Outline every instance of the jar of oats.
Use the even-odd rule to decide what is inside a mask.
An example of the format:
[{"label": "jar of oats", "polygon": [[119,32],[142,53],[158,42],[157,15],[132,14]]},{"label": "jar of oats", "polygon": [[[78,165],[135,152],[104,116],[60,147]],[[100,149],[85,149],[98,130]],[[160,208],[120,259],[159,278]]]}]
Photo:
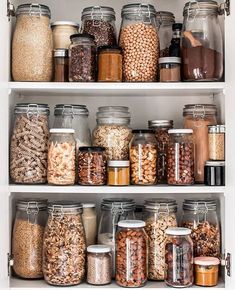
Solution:
[{"label": "jar of oats", "polygon": [[53,72],[53,44],[52,31],[50,27],[50,20],[51,14],[48,6],[39,4],[21,4],[16,11],[16,27],[13,35],[12,48],[12,75],[14,81],[37,81],[41,82],[46,81],[51,81]]},{"label": "jar of oats", "polygon": [[97,117],[97,125],[93,132],[93,146],[100,146],[106,148],[106,155],[108,160],[129,160],[129,144],[131,140],[132,136],[132,131],[129,126],[130,122],[130,113],[128,107],[118,106],[105,106],[103,107],[99,107],[96,115]]}]

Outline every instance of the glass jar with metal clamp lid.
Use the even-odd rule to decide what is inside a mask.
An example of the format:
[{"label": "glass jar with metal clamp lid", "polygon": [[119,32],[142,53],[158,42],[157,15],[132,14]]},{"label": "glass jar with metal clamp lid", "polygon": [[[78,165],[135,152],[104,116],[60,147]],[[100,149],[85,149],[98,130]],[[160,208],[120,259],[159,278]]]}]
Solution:
[{"label": "glass jar with metal clamp lid", "polygon": [[16,202],[16,215],[14,223],[12,238],[12,245],[13,267],[14,272],[18,277],[26,279],[37,279],[43,277],[42,266],[42,257],[43,239],[44,229],[46,221],[46,215],[47,199],[21,199]]},{"label": "glass jar with metal clamp lid", "polygon": [[58,286],[67,286],[78,285],[83,281],[85,273],[85,249],[86,251],[85,233],[82,220],[82,216],[83,208],[81,203],[69,201],[59,201],[48,204],[48,210],[49,216],[45,230],[43,250],[43,267],[44,279],[48,284]]},{"label": "glass jar with metal clamp lid", "polygon": [[98,232],[98,243],[101,244],[106,245],[111,247],[112,251],[113,276],[115,276],[115,238],[118,226],[119,221],[131,219],[131,220],[135,219],[134,211],[135,209],[135,203],[133,199],[123,198],[108,198],[103,200],[101,204],[101,215]]},{"label": "glass jar with metal clamp lid", "polygon": [[220,228],[217,213],[217,205],[216,200],[212,199],[185,199],[183,203],[183,215],[181,225],[192,230],[191,237],[193,241],[194,245],[194,257],[203,256],[208,256],[220,258]]}]

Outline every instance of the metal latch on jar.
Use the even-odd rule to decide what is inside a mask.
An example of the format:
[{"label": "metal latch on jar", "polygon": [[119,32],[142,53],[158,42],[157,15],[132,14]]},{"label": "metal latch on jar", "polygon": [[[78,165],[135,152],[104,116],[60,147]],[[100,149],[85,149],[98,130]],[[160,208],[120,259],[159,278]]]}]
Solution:
[{"label": "metal latch on jar", "polygon": [[10,21],[10,18],[15,16],[15,8],[13,4],[8,0],[7,3],[7,13],[8,21]]},{"label": "metal latch on jar", "polygon": [[229,16],[231,11],[230,8],[230,0],[225,0],[222,4],[221,2],[220,9],[219,8],[220,12],[219,14],[221,15],[225,14],[226,11],[226,15]]},{"label": "metal latch on jar", "polygon": [[12,267],[14,263],[13,256],[9,253],[7,254],[8,266],[8,276],[10,276],[11,267]]}]

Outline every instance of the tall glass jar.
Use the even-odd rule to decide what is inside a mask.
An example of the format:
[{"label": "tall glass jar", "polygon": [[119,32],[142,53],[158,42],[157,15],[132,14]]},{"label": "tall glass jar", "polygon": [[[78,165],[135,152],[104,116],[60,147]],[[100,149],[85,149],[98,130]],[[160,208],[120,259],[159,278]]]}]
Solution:
[{"label": "tall glass jar", "polygon": [[117,44],[117,40],[115,22],[116,18],[115,16],[115,12],[113,8],[104,6],[91,6],[93,7],[88,7],[83,9],[82,14],[82,32],[84,33],[88,33],[94,36],[95,38],[95,42],[97,47],[109,45],[115,45]]},{"label": "tall glass jar", "polygon": [[184,124],[184,129],[193,129],[193,133],[195,144],[195,181],[198,183],[204,183],[204,166],[206,161],[209,160],[209,154],[208,125],[216,125],[217,123],[216,114],[217,116],[217,110],[215,105],[207,104],[190,104],[185,106],[183,110]]},{"label": "tall glass jar", "polygon": [[42,104],[37,104],[23,103],[21,104],[17,104],[14,111],[15,117],[14,126],[11,138],[10,151],[10,177],[14,183],[31,184],[36,184],[45,183],[47,180],[47,163],[48,141],[49,131],[48,127],[49,119],[49,113],[50,113],[48,105]]},{"label": "tall glass jar", "polygon": [[217,207],[216,200],[210,199],[185,199],[183,205],[183,215],[181,225],[184,227],[191,228],[192,232],[191,236],[194,244],[194,257],[203,256],[209,256],[219,258],[221,258],[220,251],[220,228],[217,213]]},{"label": "tall glass jar", "polygon": [[48,209],[49,215],[44,235],[43,254],[43,272],[45,281],[50,285],[61,286],[67,286],[78,285],[83,281],[85,273],[85,262],[86,258],[85,253],[86,249],[85,236],[82,220],[82,205],[79,203],[68,201],[60,201],[49,204]]},{"label": "tall glass jar", "polygon": [[14,262],[13,265],[13,269],[16,275],[21,278],[28,279],[37,279],[43,277],[42,266],[42,257],[43,239],[44,229],[46,222],[46,215],[47,199],[22,199],[17,201],[16,210],[16,215],[13,229],[12,240],[12,253]]},{"label": "tall glass jar", "polygon": [[131,140],[132,136],[132,131],[129,127],[130,121],[130,113],[128,107],[118,106],[105,106],[103,107],[99,107],[96,115],[97,119],[97,125],[93,132],[93,145],[98,146],[105,147],[106,151],[107,160],[129,160],[129,144]]},{"label": "tall glass jar", "polygon": [[117,228],[118,221],[130,219],[135,219],[134,211],[135,209],[135,203],[133,199],[124,198],[118,199],[120,198],[111,198],[107,199],[103,199],[101,206],[101,215],[98,232],[98,243],[105,245],[110,246],[112,250],[112,258],[113,278],[115,275],[115,239]]},{"label": "tall glass jar", "polygon": [[123,51],[123,79],[127,82],[148,82],[157,80],[159,52],[159,42],[156,19],[156,11],[153,5],[147,4],[129,4],[122,7],[122,21],[119,39],[119,44]]},{"label": "tall glass jar", "polygon": [[130,144],[130,165],[131,183],[135,185],[154,185],[157,181],[157,142],[153,130],[147,130],[133,130],[132,132],[134,135]]},{"label": "tall glass jar", "polygon": [[116,238],[116,282],[119,286],[131,288],[144,286],[147,281],[148,271],[148,237],[144,229],[145,225],[145,221],[135,220],[127,220],[118,222],[118,230]]},{"label": "tall glass jar", "polygon": [[66,49],[55,49],[53,54],[54,58],[54,82],[68,82],[69,64],[68,54],[68,50]]},{"label": "tall glass jar", "polygon": [[190,185],[194,184],[195,180],[194,175],[194,147],[193,130],[189,129],[172,129],[167,132],[170,134],[170,139],[168,147],[167,162],[167,181],[169,185]]},{"label": "tall glass jar", "polygon": [[154,198],[145,201],[144,209],[145,215],[144,213],[146,225],[145,230],[147,234],[149,239],[148,250],[148,279],[153,280],[164,280],[165,276],[165,251],[166,233],[166,229],[170,227],[177,227],[177,221],[176,217],[177,205],[175,200],[163,198],[160,199]]},{"label": "tall glass jar", "polygon": [[219,81],[223,74],[223,39],[219,19],[219,15],[221,10],[217,2],[208,0],[208,1],[201,0],[194,2],[190,1],[184,5],[184,17],[182,39],[182,61],[183,79],[187,81]]},{"label": "tall glass jar", "polygon": [[157,21],[158,29],[160,44],[160,57],[166,57],[170,56],[169,53],[169,46],[170,48],[173,33],[172,30],[172,26],[175,22],[175,17],[173,13],[172,12],[164,11],[158,11],[157,14]]},{"label": "tall glass jar", "polygon": [[39,4],[23,4],[18,6],[16,13],[16,25],[12,42],[12,75],[14,81],[32,81],[47,82],[52,80],[53,70],[53,46],[52,31],[50,27],[50,20],[51,14],[48,6]]},{"label": "tall glass jar", "polygon": [[83,208],[83,212],[82,216],[83,222],[86,238],[86,245],[88,248],[88,246],[96,244],[97,234],[97,220],[96,205],[92,203],[84,203],[82,204]]},{"label": "tall glass jar", "polygon": [[149,126],[149,128],[155,131],[155,135],[157,142],[157,182],[162,184],[163,183],[167,183],[167,155],[168,145],[170,137],[169,138],[168,130],[173,128],[173,120],[153,120],[148,122]]}]

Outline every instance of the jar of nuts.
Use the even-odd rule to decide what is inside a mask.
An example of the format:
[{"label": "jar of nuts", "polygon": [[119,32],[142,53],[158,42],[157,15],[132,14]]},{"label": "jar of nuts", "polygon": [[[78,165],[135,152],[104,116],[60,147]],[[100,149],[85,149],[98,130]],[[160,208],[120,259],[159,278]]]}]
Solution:
[{"label": "jar of nuts", "polygon": [[132,137],[132,133],[129,127],[130,121],[130,113],[128,107],[118,106],[107,106],[103,107],[99,107],[96,115],[97,117],[97,125],[93,132],[93,146],[100,146],[106,148],[106,154],[107,160],[129,160],[129,144]]},{"label": "jar of nuts", "polygon": [[123,79],[127,82],[148,82],[157,80],[159,52],[159,42],[156,19],[156,11],[153,5],[147,4],[129,4],[122,7],[122,22],[121,26],[119,44],[123,50]]},{"label": "jar of nuts", "polygon": [[172,129],[167,132],[170,134],[170,139],[168,147],[167,168],[167,176],[168,176],[167,180],[169,185],[190,185],[194,184],[194,140],[192,135],[194,130],[190,129]]},{"label": "jar of nuts", "polygon": [[145,222],[140,220],[128,220],[124,221],[120,221],[118,224],[119,228],[116,237],[116,282],[119,286],[126,287],[139,287],[144,286],[147,281],[148,271],[148,257],[147,253],[148,249],[148,237],[144,229],[145,225]]},{"label": "jar of nuts", "polygon": [[157,181],[157,142],[153,130],[147,130],[133,130],[132,132],[134,135],[132,140],[130,144],[130,163],[131,179],[131,183],[135,185],[154,185]]},{"label": "jar of nuts", "polygon": [[177,227],[177,221],[176,217],[177,205],[175,200],[163,198],[158,199],[156,198],[146,200],[144,206],[146,227],[145,228],[147,234],[149,238],[148,257],[148,279],[153,280],[164,280],[165,274],[165,251],[166,233],[166,229],[170,227]]},{"label": "jar of nuts", "polygon": [[221,257],[220,248],[220,228],[217,213],[217,205],[216,200],[210,199],[188,199],[184,200],[183,207],[183,215],[181,225],[188,228],[192,230],[191,236],[194,244],[194,257],[203,256],[207,256],[219,258]]}]

